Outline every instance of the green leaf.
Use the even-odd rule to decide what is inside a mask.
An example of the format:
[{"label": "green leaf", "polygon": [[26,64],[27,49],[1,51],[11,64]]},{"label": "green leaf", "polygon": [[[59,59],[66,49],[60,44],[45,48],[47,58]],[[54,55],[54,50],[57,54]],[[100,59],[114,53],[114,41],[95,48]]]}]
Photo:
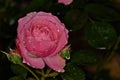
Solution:
[{"label": "green leaf", "polygon": [[73,9],[71,10],[70,10],[66,13],[64,18],[65,24],[66,24],[71,28],[69,29],[76,30],[77,30],[84,26],[87,21],[88,17],[85,12],[81,12],[81,11],[77,9]]},{"label": "green leaf", "polygon": [[115,29],[112,27],[113,26],[109,24],[104,22],[93,22],[91,25],[86,28],[85,33],[86,36],[89,44],[94,47],[98,49],[110,49],[113,45],[116,40],[117,37]]},{"label": "green leaf", "polygon": [[92,18],[103,21],[116,21],[120,20],[120,14],[118,12],[111,8],[110,7],[99,4],[89,3],[91,4],[89,4],[85,6],[85,10]]},{"label": "green leaf", "polygon": [[27,75],[27,70],[20,66],[16,64],[11,64],[11,69],[13,73],[17,75],[23,77],[21,78],[25,78]]},{"label": "green leaf", "polygon": [[79,9],[84,7],[86,3],[86,1],[84,0],[74,0],[72,3],[71,7],[74,9],[76,8]]},{"label": "green leaf", "polygon": [[65,73],[61,74],[62,79],[65,80],[85,80],[85,75],[83,71],[79,68],[76,66],[72,64],[68,64],[65,69],[66,70]]},{"label": "green leaf", "polygon": [[90,65],[98,63],[99,59],[98,61],[98,57],[96,53],[92,51],[87,51],[89,50],[85,51],[87,50],[80,50],[79,52],[75,53],[71,56],[71,62],[74,63],[79,64]]}]

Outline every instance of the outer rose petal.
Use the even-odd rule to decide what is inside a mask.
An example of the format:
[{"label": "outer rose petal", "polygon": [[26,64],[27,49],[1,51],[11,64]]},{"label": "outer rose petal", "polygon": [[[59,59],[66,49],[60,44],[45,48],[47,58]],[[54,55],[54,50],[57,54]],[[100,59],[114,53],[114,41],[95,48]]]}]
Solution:
[{"label": "outer rose petal", "polygon": [[[37,16],[39,16],[41,17],[39,18],[44,17],[44,19],[48,20],[56,24],[59,23],[57,24],[61,24],[61,21],[55,16],[50,13],[46,13],[41,11],[42,12],[38,12]],[[49,17],[49,18],[48,19],[48,17]]]},{"label": "outer rose petal", "polygon": [[[29,27],[30,26],[30,22],[34,17],[34,15],[35,17],[37,13],[36,12],[32,12],[26,15],[26,16],[21,18],[18,20],[18,24],[17,33],[18,33],[17,37],[19,40],[23,41],[25,32],[25,29]],[[19,39],[19,38],[20,38],[21,39]]]},{"label": "outer rose petal", "polygon": [[23,63],[25,63],[34,68],[43,69],[45,65],[43,59],[41,58],[36,58],[29,56],[29,52],[27,52],[27,51],[24,47],[24,45],[19,44],[21,50],[21,54],[23,57]]},{"label": "outer rose petal", "polygon": [[44,60],[47,65],[52,69],[58,72],[64,72],[64,69],[63,69],[65,66],[65,61],[61,56],[57,54],[57,55],[50,57],[46,57]]},{"label": "outer rose petal", "polygon": [[[51,56],[55,55],[60,52],[61,52],[61,51],[67,43],[68,36],[66,35],[68,35],[68,31],[65,29],[61,34],[58,45],[56,46],[58,46],[53,54],[49,55]],[[64,36],[64,34],[65,34],[65,35]]]},{"label": "outer rose petal", "polygon": [[18,22],[19,23],[18,26],[20,27],[17,28],[17,32],[20,33],[20,31],[24,28],[22,27],[26,27],[25,26],[37,13],[36,12],[32,12],[28,14],[24,17],[19,19]]},{"label": "outer rose petal", "polygon": [[68,5],[72,3],[74,1],[72,0],[58,0],[58,3],[63,3],[64,5]]}]

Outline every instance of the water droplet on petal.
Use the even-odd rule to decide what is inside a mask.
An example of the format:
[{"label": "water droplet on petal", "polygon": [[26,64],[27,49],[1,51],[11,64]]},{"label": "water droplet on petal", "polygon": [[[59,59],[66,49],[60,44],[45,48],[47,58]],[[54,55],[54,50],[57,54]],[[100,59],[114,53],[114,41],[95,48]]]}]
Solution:
[{"label": "water droplet on petal", "polygon": [[59,72],[66,72],[64,70],[58,69],[60,70],[56,70]]},{"label": "water droplet on petal", "polygon": [[24,60],[23,59],[23,63],[27,63],[25,64],[31,65],[29,63]]},{"label": "water droplet on petal", "polygon": [[59,32],[59,28],[57,31]]},{"label": "water droplet on petal", "polygon": [[26,41],[23,41],[23,45],[25,42]]}]

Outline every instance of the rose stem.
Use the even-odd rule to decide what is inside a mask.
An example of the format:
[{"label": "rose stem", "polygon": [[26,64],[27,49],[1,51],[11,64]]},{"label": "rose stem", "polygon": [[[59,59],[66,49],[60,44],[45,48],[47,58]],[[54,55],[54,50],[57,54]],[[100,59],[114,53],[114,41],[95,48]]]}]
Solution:
[{"label": "rose stem", "polygon": [[44,69],[40,70],[42,71],[36,70],[35,71],[35,72],[41,75],[41,80],[45,80],[46,76],[45,72],[44,74]]},{"label": "rose stem", "polygon": [[20,66],[21,66],[30,72],[36,79],[37,80],[39,80],[38,76],[30,69],[25,65],[24,64],[20,64]]}]

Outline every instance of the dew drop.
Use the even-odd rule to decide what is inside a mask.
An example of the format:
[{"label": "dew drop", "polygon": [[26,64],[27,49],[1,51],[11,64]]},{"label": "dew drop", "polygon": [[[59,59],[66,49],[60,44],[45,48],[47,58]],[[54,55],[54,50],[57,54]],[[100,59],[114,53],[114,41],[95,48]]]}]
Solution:
[{"label": "dew drop", "polygon": [[15,22],[14,18],[13,20],[12,18],[9,23],[11,25],[13,25]]},{"label": "dew drop", "polygon": [[25,42],[26,41],[23,41],[23,45]]},{"label": "dew drop", "polygon": [[23,59],[23,63],[26,63],[25,59],[24,61]]},{"label": "dew drop", "polygon": [[99,47],[98,49],[105,50],[107,48],[103,47]]},{"label": "dew drop", "polygon": [[30,65],[29,63],[24,60],[23,59],[23,63],[27,63],[25,64]]},{"label": "dew drop", "polygon": [[69,31],[72,32],[71,28]]},{"label": "dew drop", "polygon": [[66,55],[66,59],[69,60],[71,58],[67,56]]},{"label": "dew drop", "polygon": [[59,28],[57,31],[59,32]]}]

